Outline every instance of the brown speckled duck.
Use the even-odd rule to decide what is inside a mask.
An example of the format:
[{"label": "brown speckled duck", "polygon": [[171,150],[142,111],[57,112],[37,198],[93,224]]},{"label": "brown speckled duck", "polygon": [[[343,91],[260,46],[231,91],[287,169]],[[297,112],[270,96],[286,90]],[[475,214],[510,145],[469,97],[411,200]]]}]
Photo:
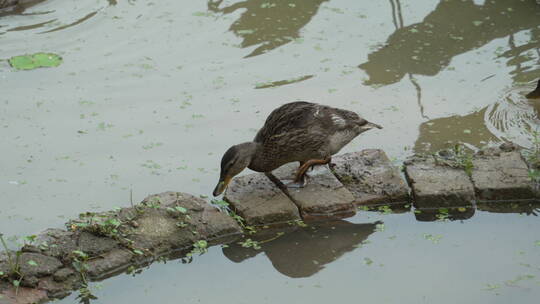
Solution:
[{"label": "brown speckled duck", "polygon": [[276,180],[271,171],[287,163],[296,161],[301,162],[293,183],[288,186],[302,186],[304,181],[304,175],[309,168],[315,165],[327,164],[331,161],[331,156],[337,153],[347,144],[360,134],[373,128],[383,129],[379,125],[369,122],[353,112],[314,103],[299,101],[283,105],[273,111],[268,117],[264,125],[258,132],[253,141],[235,145],[228,149],[222,157],[220,179],[213,192],[214,197],[220,195],[226,188],[232,178],[246,168],[259,172],[263,172],[272,180]]},{"label": "brown speckled duck", "polygon": [[526,95],[526,98],[533,99],[535,99],[540,98],[540,80],[539,78],[537,86],[535,90]]}]

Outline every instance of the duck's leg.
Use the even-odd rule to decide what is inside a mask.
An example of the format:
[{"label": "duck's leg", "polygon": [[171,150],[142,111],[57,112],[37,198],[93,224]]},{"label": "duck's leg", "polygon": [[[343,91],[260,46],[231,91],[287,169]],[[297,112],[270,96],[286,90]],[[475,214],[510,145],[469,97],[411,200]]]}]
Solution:
[{"label": "duck's leg", "polygon": [[264,173],[270,181],[274,183],[277,187],[283,190],[287,188],[277,177],[270,172],[264,172]]},{"label": "duck's leg", "polygon": [[332,157],[328,157],[324,159],[312,159],[305,162],[299,167],[295,176],[295,178],[292,183],[286,185],[289,187],[293,188],[304,187],[305,185],[305,179],[306,173],[309,168],[311,168],[316,165],[324,165],[330,163]]}]

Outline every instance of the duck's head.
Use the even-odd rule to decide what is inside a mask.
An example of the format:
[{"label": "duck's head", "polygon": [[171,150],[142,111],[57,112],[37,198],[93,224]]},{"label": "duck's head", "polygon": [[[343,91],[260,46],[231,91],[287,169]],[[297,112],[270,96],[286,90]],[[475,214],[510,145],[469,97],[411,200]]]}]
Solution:
[{"label": "duck's head", "polygon": [[535,90],[526,95],[526,98],[533,99],[540,98],[540,80],[539,78],[537,86]]},{"label": "duck's head", "polygon": [[247,142],[230,147],[225,153],[222,158],[221,163],[221,169],[219,181],[214,190],[212,195],[216,196],[220,195],[226,188],[234,176],[238,174],[246,168],[250,164],[256,149],[256,144],[253,142]]}]

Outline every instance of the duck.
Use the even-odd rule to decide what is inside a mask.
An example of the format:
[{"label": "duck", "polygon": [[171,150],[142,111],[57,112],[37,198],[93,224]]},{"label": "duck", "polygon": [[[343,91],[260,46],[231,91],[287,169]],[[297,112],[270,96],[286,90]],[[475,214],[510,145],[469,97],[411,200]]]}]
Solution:
[{"label": "duck", "polygon": [[383,129],[380,125],[370,122],[351,111],[305,101],[295,101],[283,105],[272,111],[252,141],[242,143],[231,146],[224,154],[221,160],[221,169],[218,183],[213,192],[213,196],[218,196],[224,192],[232,178],[247,168],[257,172],[263,172],[273,183],[280,182],[271,172],[281,166],[291,162],[299,162],[299,167],[292,182],[287,184],[287,187],[303,187],[305,183],[305,175],[308,169],[318,165],[324,165],[330,163],[331,157],[360,134],[374,128]]},{"label": "duck", "polygon": [[537,86],[535,90],[531,92],[526,95],[526,98],[531,99],[536,99],[540,98],[540,80],[539,78],[537,85]]}]

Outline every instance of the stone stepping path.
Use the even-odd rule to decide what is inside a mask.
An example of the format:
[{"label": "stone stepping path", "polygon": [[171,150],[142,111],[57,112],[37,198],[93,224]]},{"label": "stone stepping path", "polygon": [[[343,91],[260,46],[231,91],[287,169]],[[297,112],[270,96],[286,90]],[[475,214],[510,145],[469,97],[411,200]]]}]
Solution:
[{"label": "stone stepping path", "polygon": [[[396,213],[408,212],[414,206],[417,221],[433,221],[442,219],[460,220],[472,217],[477,210],[501,213],[535,213],[539,207],[537,185],[529,177],[529,167],[519,151],[511,146],[503,145],[498,148],[485,149],[472,156],[445,154],[412,157],[403,164],[403,175],[382,150],[371,149],[336,156],[330,165],[320,166],[309,172],[308,184],[302,188],[288,188],[260,173],[250,174],[234,178],[224,196],[232,212],[227,213],[190,194],[178,192],[166,192],[150,196],[134,206],[101,213],[85,213],[65,224],[68,229],[49,229],[37,235],[34,241],[17,251],[21,262],[18,275],[12,272],[9,260],[16,256],[15,252],[0,252],[0,304],[41,302],[64,297],[90,280],[101,280],[130,269],[136,269],[149,264],[157,258],[180,258],[193,251],[204,251],[209,246],[235,241],[248,230],[262,226],[262,234],[269,227],[286,231],[298,229],[302,222],[331,221],[352,216],[360,209]],[[283,180],[292,179],[298,164],[289,164],[274,171],[276,177]],[[233,244],[225,254],[235,261],[245,250]],[[286,237],[266,248],[268,256],[286,244]],[[339,225],[345,229],[356,226],[342,220]],[[375,230],[371,225],[366,228],[366,237]],[[82,262],[85,266],[83,271],[75,265]],[[307,274],[292,273],[289,275],[301,277]],[[18,280],[19,288],[14,287],[13,280]]]}]

